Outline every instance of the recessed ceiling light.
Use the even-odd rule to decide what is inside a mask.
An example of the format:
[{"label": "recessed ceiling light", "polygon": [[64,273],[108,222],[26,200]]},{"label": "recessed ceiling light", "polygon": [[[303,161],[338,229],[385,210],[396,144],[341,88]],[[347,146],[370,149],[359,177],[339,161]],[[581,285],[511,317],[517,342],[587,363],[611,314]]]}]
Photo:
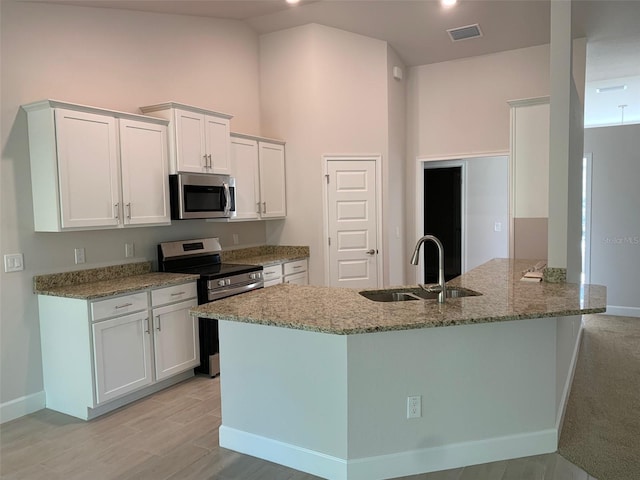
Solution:
[{"label": "recessed ceiling light", "polygon": [[457,0],[440,0],[442,6],[447,8],[452,6],[456,4],[457,2]]},{"label": "recessed ceiling light", "polygon": [[289,4],[293,4],[291,5],[299,3],[299,0],[287,0],[285,1]]},{"label": "recessed ceiling light", "polygon": [[603,93],[612,91],[625,90],[627,89],[627,85],[617,85],[613,86],[598,88],[596,90],[597,93]]}]

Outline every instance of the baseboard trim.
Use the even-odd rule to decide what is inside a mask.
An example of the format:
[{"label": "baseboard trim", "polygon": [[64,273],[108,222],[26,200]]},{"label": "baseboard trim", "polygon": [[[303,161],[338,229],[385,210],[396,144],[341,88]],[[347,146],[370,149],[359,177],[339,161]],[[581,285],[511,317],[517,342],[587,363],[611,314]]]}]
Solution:
[{"label": "baseboard trim", "polygon": [[25,396],[0,404],[0,423],[4,423],[38,411],[45,408],[46,402],[45,390],[41,391],[30,395]]},{"label": "baseboard trim", "polygon": [[558,434],[555,428],[528,433],[454,444],[372,457],[350,460],[346,460],[224,426],[219,429],[220,446],[236,451],[280,464],[318,476],[332,480],[379,480],[430,472],[533,455],[556,452]]},{"label": "baseboard trim", "polygon": [[219,443],[222,447],[270,461],[324,478],[334,480],[347,480],[347,462],[339,458],[308,449],[221,425],[219,429]]},{"label": "baseboard trim", "polygon": [[[556,429],[558,436],[558,443],[561,434],[564,418],[574,376],[578,358],[584,326],[584,319],[581,318],[579,330],[573,350],[569,374],[564,384],[562,396],[560,403],[560,407],[557,413],[556,424]],[[557,320],[561,322],[561,319]]]},{"label": "baseboard trim", "polygon": [[609,315],[618,316],[636,317],[640,318],[640,308],[636,307],[629,307],[619,306],[607,305],[605,314]]}]

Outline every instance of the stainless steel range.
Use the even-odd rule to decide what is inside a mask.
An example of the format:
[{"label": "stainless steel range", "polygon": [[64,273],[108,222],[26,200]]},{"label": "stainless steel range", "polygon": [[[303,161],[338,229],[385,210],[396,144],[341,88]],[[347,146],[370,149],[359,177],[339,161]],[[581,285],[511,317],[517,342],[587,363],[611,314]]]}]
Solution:
[{"label": "stainless steel range", "polygon": [[[159,271],[178,273],[193,273],[201,275],[198,281],[198,303],[202,304],[239,294],[263,287],[262,266],[235,264],[226,264],[221,262],[221,253],[222,249],[218,238],[213,237],[191,240],[160,243],[158,247]],[[196,368],[196,372],[209,374],[213,376],[219,374],[219,352],[217,320],[199,318],[200,353],[201,365]]]}]

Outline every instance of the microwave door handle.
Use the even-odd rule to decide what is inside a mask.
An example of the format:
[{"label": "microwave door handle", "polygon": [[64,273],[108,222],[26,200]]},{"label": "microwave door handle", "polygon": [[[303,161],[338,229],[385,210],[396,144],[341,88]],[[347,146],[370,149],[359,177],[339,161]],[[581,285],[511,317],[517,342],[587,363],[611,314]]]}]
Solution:
[{"label": "microwave door handle", "polygon": [[224,214],[227,215],[231,214],[230,213],[231,205],[231,198],[229,185],[227,183],[223,183],[225,198]]}]

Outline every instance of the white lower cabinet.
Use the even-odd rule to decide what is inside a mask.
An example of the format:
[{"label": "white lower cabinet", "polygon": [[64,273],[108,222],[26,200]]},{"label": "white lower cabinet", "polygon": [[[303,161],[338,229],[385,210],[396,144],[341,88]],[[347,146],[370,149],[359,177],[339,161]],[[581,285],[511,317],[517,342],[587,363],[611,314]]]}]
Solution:
[{"label": "white lower cabinet", "polygon": [[189,309],[197,306],[197,301],[193,299],[188,301],[153,309],[153,323],[155,362],[155,371],[156,379],[160,380],[170,377],[175,374],[199,365],[199,353],[198,322],[196,317],[190,316]]},{"label": "white lower cabinet", "polygon": [[153,380],[152,372],[151,339],[149,332],[149,315],[147,309],[145,311],[95,323],[92,327],[93,331],[96,391],[96,403],[101,404],[112,399],[151,384]]},{"label": "white lower cabinet", "polygon": [[302,285],[308,285],[308,259],[303,259],[275,264],[264,267],[263,271],[264,287],[275,285],[282,283],[290,283]]},{"label": "white lower cabinet", "polygon": [[38,295],[45,395],[47,408],[87,420],[100,415],[193,375],[193,368],[199,364],[198,319],[189,315],[189,309],[197,305],[197,290],[195,281],[167,287],[148,289],[95,301],[43,295]]}]

